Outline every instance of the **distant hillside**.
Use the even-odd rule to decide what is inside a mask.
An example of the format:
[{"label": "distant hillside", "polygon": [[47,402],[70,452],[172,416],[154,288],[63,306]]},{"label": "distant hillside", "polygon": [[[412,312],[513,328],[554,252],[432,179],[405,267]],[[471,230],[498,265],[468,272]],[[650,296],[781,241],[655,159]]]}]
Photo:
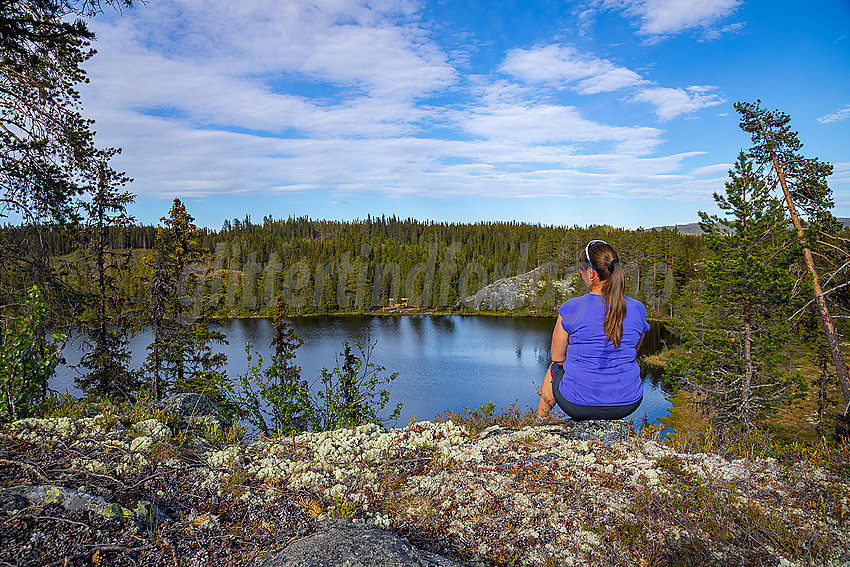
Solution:
[{"label": "distant hillside", "polygon": [[673,229],[677,230],[680,234],[687,235],[697,235],[702,234],[703,231],[700,228],[699,223],[695,222],[693,223],[672,225],[668,225],[659,227],[654,227],[649,230]]},{"label": "distant hillside", "polygon": [[[702,230],[700,228],[699,223],[692,223],[677,225],[671,225],[660,227],[654,227],[661,229],[676,229],[680,234],[687,235],[697,235],[702,234]],[[850,228],[850,217],[837,217],[837,220],[843,223],[845,227]]]}]

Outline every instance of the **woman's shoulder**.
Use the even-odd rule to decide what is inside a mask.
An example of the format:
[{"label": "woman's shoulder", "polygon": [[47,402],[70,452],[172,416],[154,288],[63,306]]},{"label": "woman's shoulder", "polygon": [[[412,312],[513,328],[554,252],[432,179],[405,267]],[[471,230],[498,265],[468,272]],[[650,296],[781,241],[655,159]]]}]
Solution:
[{"label": "woman's shoulder", "polygon": [[575,309],[581,306],[586,305],[588,301],[595,297],[602,297],[600,296],[594,296],[594,294],[587,293],[583,295],[573,297],[567,300],[562,304],[561,309]]},{"label": "woman's shoulder", "polygon": [[628,308],[633,307],[641,311],[646,315],[646,308],[644,304],[638,300],[635,299],[628,296],[625,296],[626,303]]},{"label": "woman's shoulder", "polygon": [[586,302],[589,294],[583,294],[585,295],[575,296],[568,299],[562,305],[575,305]]},{"label": "woman's shoulder", "polygon": [[558,310],[559,315],[566,321],[570,321],[580,319],[587,310],[589,297],[593,294],[586,294],[577,297],[573,297],[564,302]]}]

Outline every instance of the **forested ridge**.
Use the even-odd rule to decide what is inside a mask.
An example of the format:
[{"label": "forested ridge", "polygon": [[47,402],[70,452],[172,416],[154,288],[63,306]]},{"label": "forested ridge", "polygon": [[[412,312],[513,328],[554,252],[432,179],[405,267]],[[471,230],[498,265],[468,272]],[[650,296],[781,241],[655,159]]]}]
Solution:
[{"label": "forested ridge", "polygon": [[[300,263],[305,264],[311,280],[301,287],[312,296],[318,278],[324,275],[323,303],[289,309],[290,314],[349,312],[384,305],[392,298],[392,277],[385,276],[381,293],[373,296],[377,266],[398,265],[398,293],[404,295],[409,274],[417,264],[435,264],[431,307],[442,308],[454,307],[460,299],[459,281],[466,266],[477,267],[466,288],[469,294],[492,282],[529,271],[543,264],[556,262],[558,277],[571,278],[576,257],[591,238],[608,240],[619,252],[623,264],[630,267],[629,290],[641,300],[647,292],[658,295],[663,288],[668,270],[673,277],[672,296],[652,312],[657,317],[670,317],[672,304],[682,299],[682,293],[697,274],[696,266],[705,253],[701,236],[684,235],[671,228],[630,230],[607,226],[571,227],[567,228],[515,222],[445,223],[381,216],[346,222],[295,217],[280,220],[267,216],[260,225],[248,218],[225,220],[220,230],[198,229],[195,242],[204,255],[197,260],[209,272],[206,293],[212,294],[213,272],[220,272],[216,279],[222,299],[215,310],[215,316],[270,316],[274,301],[244,301],[245,278],[254,275],[253,297],[266,299],[279,294],[288,270]],[[55,264],[75,272],[74,283],[84,289],[91,283],[74,231],[45,227],[6,226],[4,232],[6,243],[25,255],[36,245],[45,245]],[[132,251],[132,260],[123,275],[123,290],[132,301],[141,301],[144,290],[135,283],[144,279],[147,268],[142,260],[157,245],[156,226],[134,225],[123,229],[111,228],[108,232],[108,246],[112,252]],[[342,307],[336,303],[335,290],[341,276],[340,265],[352,264],[348,287],[353,297],[359,270],[365,269],[368,288],[363,301]],[[280,262],[275,270],[275,294],[265,295],[266,277],[270,262]],[[527,308],[523,311],[551,314],[551,304],[542,309]],[[654,269],[658,281],[650,285],[646,279]],[[445,301],[439,302],[441,286],[449,290]],[[229,304],[225,299],[228,284],[233,287]],[[416,281],[417,290],[421,289],[422,281]]]}]

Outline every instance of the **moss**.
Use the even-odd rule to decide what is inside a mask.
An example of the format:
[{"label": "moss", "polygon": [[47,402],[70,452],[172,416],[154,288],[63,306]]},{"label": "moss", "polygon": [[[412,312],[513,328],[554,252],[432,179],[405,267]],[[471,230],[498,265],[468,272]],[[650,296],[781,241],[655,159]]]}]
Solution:
[{"label": "moss", "polygon": [[123,518],[121,517],[133,516],[133,512],[116,503],[106,505],[101,511],[101,514],[106,517]]},{"label": "moss", "polygon": [[44,500],[45,504],[61,504],[62,500],[62,492],[60,488],[55,486],[50,486],[45,489],[44,496]]}]

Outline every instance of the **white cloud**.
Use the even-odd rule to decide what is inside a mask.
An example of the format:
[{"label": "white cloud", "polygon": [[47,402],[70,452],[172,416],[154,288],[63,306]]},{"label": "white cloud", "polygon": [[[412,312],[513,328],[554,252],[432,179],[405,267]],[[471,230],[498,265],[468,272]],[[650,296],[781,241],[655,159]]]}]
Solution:
[{"label": "white cloud", "polygon": [[725,177],[732,168],[734,165],[726,163],[720,163],[722,164],[717,164],[700,167],[692,170],[691,174],[698,177],[722,175],[720,176]]},{"label": "white cloud", "polygon": [[125,28],[129,37],[140,45],[171,60],[183,60],[214,67],[224,74],[236,76],[265,76],[282,72],[297,73],[345,87],[403,97],[419,96],[444,87],[455,80],[455,70],[447,64],[445,56],[417,25],[410,4],[403,2],[364,3],[356,0],[295,0],[282,3],[272,0],[256,0],[245,2],[176,0],[145,5],[109,22],[116,28]]},{"label": "white cloud", "polygon": [[635,95],[634,100],[650,103],[656,107],[656,115],[662,120],[667,120],[683,114],[690,114],[700,109],[721,104],[727,101],[713,91],[715,87],[697,86],[691,86],[686,89],[676,88],[656,87],[645,89]]},{"label": "white cloud", "polygon": [[818,118],[818,122],[823,124],[842,121],[850,118],[850,103],[848,105],[840,109],[834,113]]},{"label": "white cloud", "polygon": [[613,91],[634,85],[642,81],[641,76],[630,69],[618,66],[608,60],[582,53],[569,46],[551,45],[530,50],[516,49],[509,51],[500,69],[527,83],[559,85],[569,85],[581,94],[592,94]]},{"label": "white cloud", "polygon": [[714,38],[722,31],[734,31],[738,26],[719,27],[719,22],[734,13],[741,4],[741,0],[601,0],[601,7],[611,9],[620,10],[636,19],[639,33],[646,36],[661,36],[675,34],[689,29],[701,30],[707,37]]},{"label": "white cloud", "polygon": [[[295,53],[264,43],[264,33],[228,35],[229,26],[206,15],[190,22],[197,27],[191,35],[185,29],[189,25],[178,26],[187,36],[186,41],[167,42],[156,37],[163,29],[154,25],[149,31],[146,22],[153,17],[141,8],[132,14],[145,16],[133,29],[130,19],[96,23],[99,55],[88,65],[93,84],[84,91],[91,94],[92,108],[109,107],[134,108],[140,111],[166,109],[202,125],[257,130],[277,134],[292,129],[307,135],[376,136],[396,135],[411,131],[411,125],[427,113],[415,105],[416,98],[445,87],[455,80],[455,71],[442,60],[436,48],[419,39],[405,43],[401,33],[386,26],[374,29],[332,22],[315,30],[288,30],[293,34],[313,39],[324,34],[326,41],[310,52]],[[204,34],[221,28],[221,43],[236,43],[235,50],[251,55],[236,61],[219,46],[198,56],[196,45],[205,45]],[[276,85],[282,79],[298,82],[319,96],[290,94]],[[168,3],[161,3],[158,10],[170,13]],[[246,36],[256,38],[257,45],[247,44]],[[288,36],[278,42],[288,46],[292,38]]]},{"label": "white cloud", "polygon": [[645,154],[651,152],[660,142],[660,130],[648,127],[619,127],[606,125],[583,119],[575,107],[544,104],[521,104],[502,103],[473,109],[457,119],[470,133],[489,139],[509,140],[532,144],[578,144],[605,142],[616,144],[618,152]]},{"label": "white cloud", "polygon": [[[570,47],[553,46],[509,52],[500,68],[522,82],[493,82],[489,75],[461,76],[419,23],[412,6],[399,2],[361,4],[354,0],[226,2],[222,0],[164,0],[135,9],[124,17],[96,23],[98,55],[87,66],[93,82],[83,90],[86,106],[97,121],[98,143],[125,148],[115,165],[136,179],[130,189],[145,196],[202,198],[228,193],[316,193],[324,196],[380,194],[393,195],[530,197],[547,195],[686,198],[707,194],[684,165],[700,152],[690,151],[657,156],[666,132],[656,127],[611,125],[587,119],[579,108],[548,102],[539,86],[569,87],[584,95],[645,87],[650,83],[632,70]],[[713,95],[694,86],[686,94],[693,110]],[[447,102],[421,102],[432,94],[446,97]],[[463,90],[464,97],[453,97],[453,90]]]},{"label": "white cloud", "polygon": [[573,47],[554,44],[529,50],[517,49],[509,51],[499,70],[515,77],[527,85],[568,86],[581,94],[588,95],[627,89],[633,91],[640,89],[630,99],[650,103],[656,107],[656,115],[664,121],[683,114],[690,114],[700,109],[725,102],[713,86],[690,86],[686,89],[657,86],[637,73],[625,67],[617,66],[608,60],[580,52]]}]

